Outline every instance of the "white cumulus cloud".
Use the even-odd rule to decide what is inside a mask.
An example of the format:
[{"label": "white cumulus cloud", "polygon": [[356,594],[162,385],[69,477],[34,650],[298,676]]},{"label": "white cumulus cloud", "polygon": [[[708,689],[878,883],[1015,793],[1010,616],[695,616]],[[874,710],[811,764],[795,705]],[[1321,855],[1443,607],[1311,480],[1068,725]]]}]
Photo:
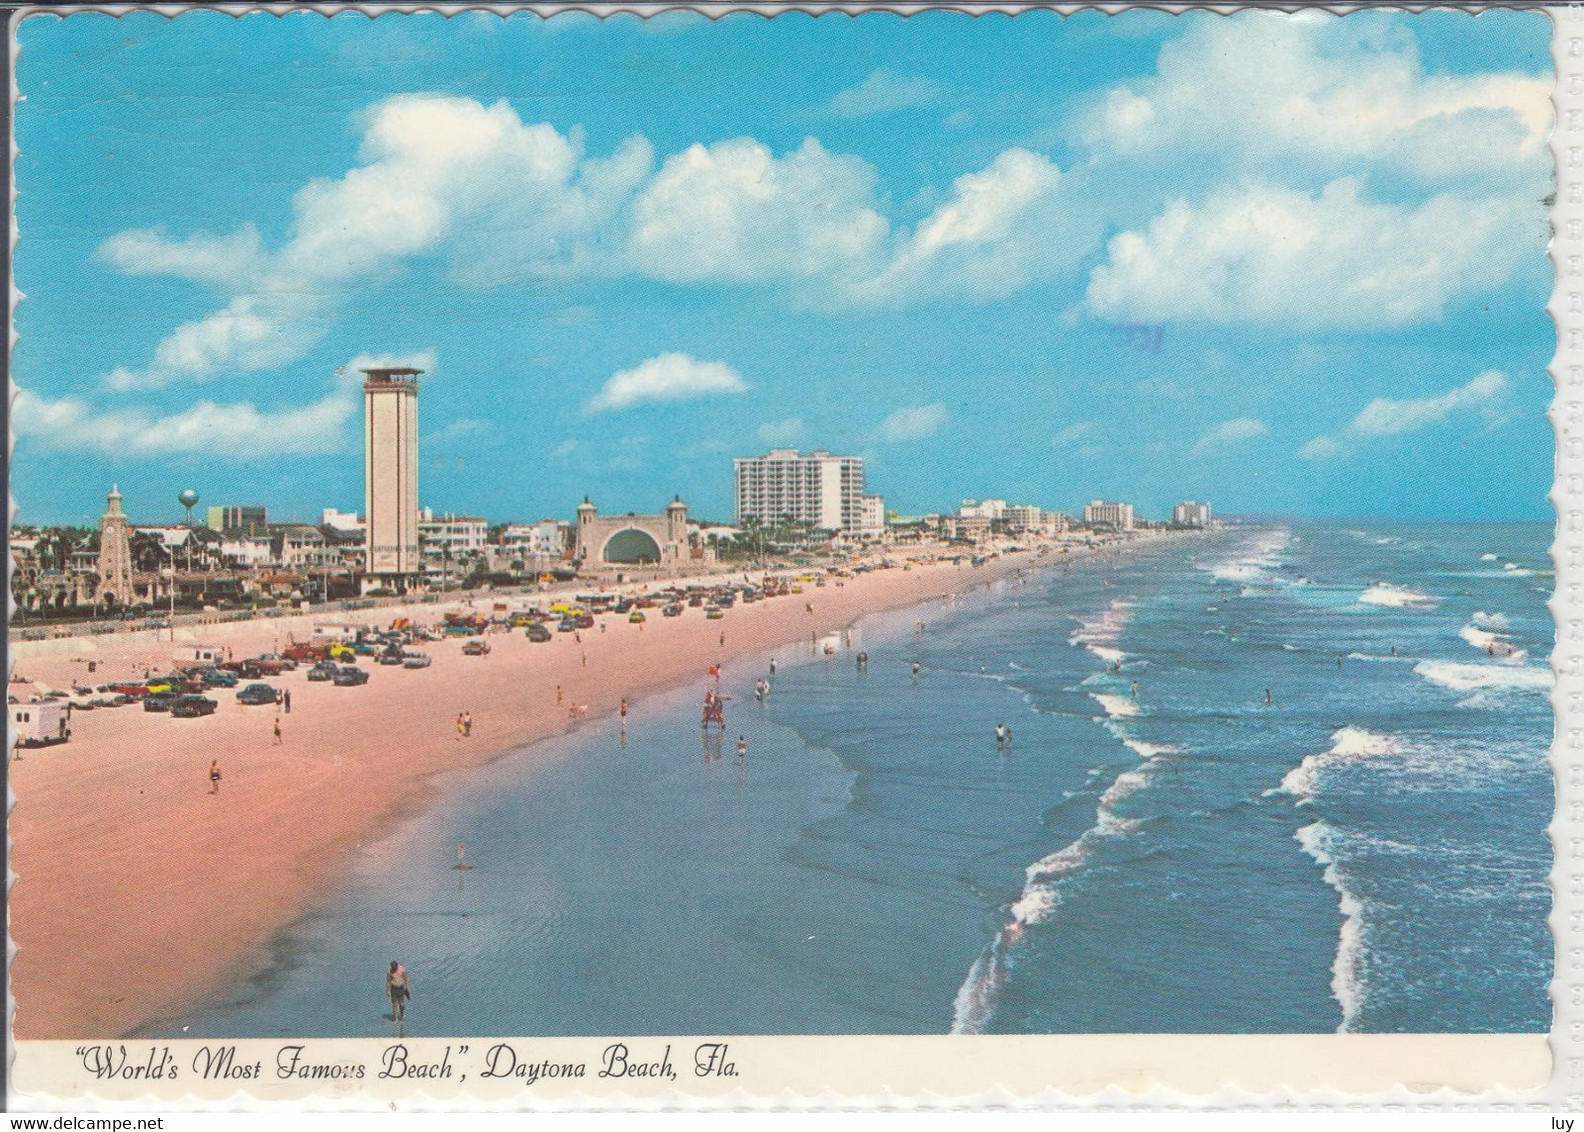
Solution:
[{"label": "white cumulus cloud", "polygon": [[935,435],[949,418],[944,403],[933,403],[924,406],[901,408],[890,414],[882,423],[879,430],[881,439],[888,442],[897,443],[920,440]]},{"label": "white cumulus cloud", "polygon": [[1244,417],[1221,422],[1208,429],[1193,446],[1190,454],[1199,457],[1225,450],[1268,433],[1269,429],[1265,422],[1257,419]]},{"label": "white cumulus cloud", "polygon": [[1333,458],[1347,453],[1352,445],[1380,438],[1414,433],[1444,422],[1459,413],[1479,413],[1491,428],[1507,420],[1500,407],[1510,388],[1510,380],[1502,372],[1491,370],[1481,373],[1463,385],[1438,395],[1408,399],[1376,398],[1370,401],[1345,428],[1340,437],[1322,436],[1314,438],[1297,451],[1302,459],[1316,460]]},{"label": "white cumulus cloud", "polygon": [[1080,135],[1096,152],[1118,155],[1208,154],[1237,168],[1266,170],[1284,165],[1312,175],[1373,168],[1432,183],[1471,178],[1549,178],[1550,164],[1544,145],[1553,118],[1549,77],[1513,71],[1470,74],[1433,73],[1425,67],[1412,32],[1320,13],[1297,17],[1284,13],[1246,11],[1228,17],[1188,19],[1183,35],[1161,46],[1154,74],[1113,86],[1092,99],[1075,124]]},{"label": "white cumulus cloud", "polygon": [[358,413],[357,383],[341,378],[321,400],[302,406],[262,409],[249,402],[220,403],[203,399],[182,410],[163,414],[137,408],[104,410],[75,395],[51,400],[20,390],[14,403],[13,426],[22,442],[61,450],[91,452],[108,456],[158,457],[197,453],[242,462],[287,455],[310,455],[342,448],[346,426]]},{"label": "white cumulus cloud", "polygon": [[585,406],[586,414],[625,409],[643,403],[672,402],[719,395],[734,395],[746,392],[748,387],[740,375],[726,363],[718,361],[701,362],[683,353],[671,352],[647,360],[632,369],[617,372]]},{"label": "white cumulus cloud", "polygon": [[1003,151],[985,169],[956,178],[950,196],[908,234],[899,237],[883,270],[847,288],[846,296],[863,304],[893,305],[946,295],[981,300],[1005,297],[1030,283],[1071,269],[1093,245],[1099,231],[1096,218],[1064,198],[1064,174],[1048,157],[1020,147]]},{"label": "white cumulus cloud", "polygon": [[1414,206],[1365,200],[1354,178],[1330,182],[1318,195],[1265,183],[1221,190],[1199,206],[1176,200],[1142,230],[1123,231],[1108,243],[1107,262],[1093,269],[1084,303],[1092,313],[1112,320],[1145,322],[1286,323],[1308,327],[1384,328],[1442,318],[1447,307],[1507,282],[1529,243],[1523,237],[1529,216],[1503,199],[1468,200],[1440,195]]},{"label": "white cumulus cloud", "polygon": [[671,157],[633,202],[632,258],[639,269],[653,277],[673,281],[730,280],[741,282],[845,275],[866,268],[882,248],[890,226],[874,207],[875,171],[859,158],[829,154],[813,137],[779,159],[767,146],[749,137],[695,146]]}]

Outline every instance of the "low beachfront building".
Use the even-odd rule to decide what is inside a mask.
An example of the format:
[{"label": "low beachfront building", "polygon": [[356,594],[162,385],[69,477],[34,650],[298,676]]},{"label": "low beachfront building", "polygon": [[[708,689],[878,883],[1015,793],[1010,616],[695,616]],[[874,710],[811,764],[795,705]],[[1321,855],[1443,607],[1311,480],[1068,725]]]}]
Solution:
[{"label": "low beachfront building", "polygon": [[1129,531],[1135,529],[1136,523],[1133,505],[1125,502],[1108,502],[1100,500],[1095,500],[1085,506],[1083,516],[1085,524],[1093,528],[1108,528],[1121,531]]}]

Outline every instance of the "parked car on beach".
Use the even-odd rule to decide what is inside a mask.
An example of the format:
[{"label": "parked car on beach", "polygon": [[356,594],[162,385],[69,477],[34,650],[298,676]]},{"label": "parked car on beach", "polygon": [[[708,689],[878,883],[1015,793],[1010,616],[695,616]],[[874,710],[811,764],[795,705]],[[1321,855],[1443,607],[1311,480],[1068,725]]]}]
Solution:
[{"label": "parked car on beach", "polygon": [[201,695],[191,694],[177,697],[171,705],[170,714],[177,718],[193,718],[212,714],[216,711],[218,704],[216,700]]},{"label": "parked car on beach", "polygon": [[428,667],[432,663],[429,655],[421,651],[412,651],[403,654],[401,660],[404,668],[411,669],[419,669]]},{"label": "parked car on beach", "polygon": [[368,683],[369,675],[367,671],[349,665],[337,668],[331,680],[335,686],[358,686]]},{"label": "parked car on beach", "polygon": [[281,693],[269,684],[259,682],[250,684],[236,692],[236,700],[242,704],[254,706],[279,703],[281,699]]},{"label": "parked car on beach", "polygon": [[143,706],[145,711],[152,712],[169,712],[178,695],[169,691],[149,693],[143,697]]},{"label": "parked car on beach", "polygon": [[549,642],[552,638],[551,632],[540,622],[532,622],[525,629],[525,635],[529,641],[537,643]]},{"label": "parked car on beach", "polygon": [[331,681],[339,670],[337,666],[326,662],[321,662],[313,666],[307,673],[307,680],[314,682]]}]

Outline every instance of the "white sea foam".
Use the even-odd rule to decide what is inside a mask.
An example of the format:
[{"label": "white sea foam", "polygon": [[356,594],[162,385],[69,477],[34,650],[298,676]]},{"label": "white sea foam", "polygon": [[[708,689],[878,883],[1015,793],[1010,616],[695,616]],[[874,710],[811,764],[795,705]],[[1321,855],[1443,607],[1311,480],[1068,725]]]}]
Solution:
[{"label": "white sea foam", "polygon": [[1017,900],[1007,907],[1009,921],[974,963],[954,999],[951,1033],[981,1033],[993,1014],[1004,973],[1004,952],[1019,941],[1026,927],[1048,919],[1060,904],[1058,887],[1062,878],[1083,865],[1097,840],[1131,834],[1141,828],[1141,822],[1119,816],[1108,807],[1147,784],[1149,777],[1142,768],[1122,773],[1102,795],[1097,804],[1096,824],[1068,845],[1027,866],[1024,887]]},{"label": "white sea foam", "polygon": [[1120,774],[1099,800],[1100,808],[1108,810],[1113,805],[1149,784],[1150,776],[1141,770],[1135,770]]},{"label": "white sea foam", "polygon": [[1437,605],[1437,599],[1415,590],[1388,582],[1381,582],[1372,585],[1361,594],[1358,599],[1359,603],[1401,608],[1429,608]]},{"label": "white sea foam", "polygon": [[1422,661],[1415,666],[1416,672],[1430,681],[1457,691],[1536,689],[1549,691],[1554,683],[1550,669],[1534,667],[1494,664],[1477,664],[1434,661]]},{"label": "white sea foam", "polygon": [[1509,629],[1509,622],[1505,615],[1499,612],[1493,613],[1487,613],[1483,611],[1476,611],[1472,616],[1471,620],[1474,625],[1489,630],[1504,632]]},{"label": "white sea foam", "polygon": [[1338,1032],[1348,1032],[1364,1002],[1367,989],[1363,973],[1366,943],[1363,923],[1364,905],[1346,887],[1333,854],[1335,831],[1322,820],[1296,830],[1294,836],[1303,848],[1323,869],[1323,878],[1338,894],[1340,910],[1344,918],[1333,966],[1332,992],[1342,1011]]},{"label": "white sea foam", "polygon": [[1123,736],[1123,743],[1144,759],[1152,761],[1159,758],[1180,753],[1180,748],[1171,745],[1150,743],[1139,739]]},{"label": "white sea foam", "polygon": [[1094,617],[1087,619],[1079,618],[1079,628],[1068,637],[1070,645],[1083,645],[1095,656],[1108,664],[1120,663],[1127,655],[1115,646],[1135,604],[1125,599],[1114,599],[1106,609]]},{"label": "white sea foam", "polygon": [[1522,665],[1527,657],[1526,650],[1518,649],[1513,646],[1506,635],[1480,628],[1472,622],[1459,630],[1459,635],[1473,647],[1507,665]]},{"label": "white sea foam", "polygon": [[1493,553],[1485,553],[1481,555],[1481,561],[1494,561],[1499,557]]},{"label": "white sea foam", "polygon": [[1002,939],[998,936],[977,958],[954,1000],[951,1034],[980,1034],[990,1020],[1004,975],[999,954]]},{"label": "white sea foam", "polygon": [[1312,800],[1319,791],[1320,777],[1325,769],[1345,760],[1399,754],[1402,749],[1401,742],[1392,736],[1351,726],[1346,726],[1333,733],[1331,746],[1326,752],[1308,755],[1284,777],[1279,787],[1265,791],[1265,797],[1283,793],[1297,798],[1300,805]]},{"label": "white sea foam", "polygon": [[1116,694],[1090,692],[1091,696],[1098,701],[1107,714],[1112,717],[1136,716],[1139,710],[1136,702],[1128,697]]}]

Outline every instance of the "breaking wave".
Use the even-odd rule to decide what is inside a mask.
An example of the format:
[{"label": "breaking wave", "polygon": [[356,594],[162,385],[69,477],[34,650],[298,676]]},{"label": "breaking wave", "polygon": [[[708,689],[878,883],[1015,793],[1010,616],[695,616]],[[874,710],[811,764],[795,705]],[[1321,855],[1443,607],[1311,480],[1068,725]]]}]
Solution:
[{"label": "breaking wave", "polygon": [[1372,585],[1361,594],[1358,601],[1363,604],[1402,608],[1433,608],[1437,603],[1437,599],[1415,590],[1388,582],[1380,582]]}]

